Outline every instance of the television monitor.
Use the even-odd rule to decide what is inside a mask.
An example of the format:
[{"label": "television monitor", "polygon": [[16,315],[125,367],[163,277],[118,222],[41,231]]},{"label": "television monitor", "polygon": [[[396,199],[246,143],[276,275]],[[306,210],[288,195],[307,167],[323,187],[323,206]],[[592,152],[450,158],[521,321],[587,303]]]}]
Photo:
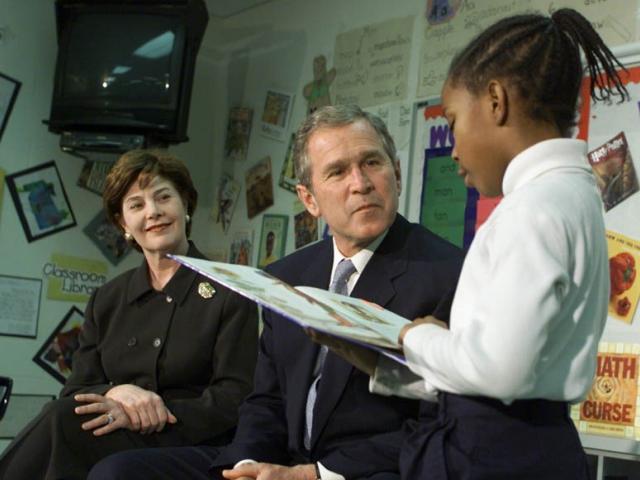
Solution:
[{"label": "television monitor", "polygon": [[71,131],[86,132],[140,134],[169,143],[185,142],[192,83],[196,57],[208,20],[208,14],[203,0],[128,1],[108,0],[56,0],[58,36],[58,52],[49,125],[49,130],[58,133]]}]

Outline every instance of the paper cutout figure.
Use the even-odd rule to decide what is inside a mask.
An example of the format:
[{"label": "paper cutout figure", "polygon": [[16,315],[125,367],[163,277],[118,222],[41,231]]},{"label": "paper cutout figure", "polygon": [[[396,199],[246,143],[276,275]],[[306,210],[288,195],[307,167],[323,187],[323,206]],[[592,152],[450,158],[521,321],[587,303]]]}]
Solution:
[{"label": "paper cutout figure", "polygon": [[337,69],[333,68],[327,72],[326,56],[322,55],[315,57],[313,63],[313,80],[304,87],[303,91],[303,95],[307,100],[308,103],[307,114],[313,113],[317,109],[323,106],[332,104],[329,91],[331,83],[334,81]]}]

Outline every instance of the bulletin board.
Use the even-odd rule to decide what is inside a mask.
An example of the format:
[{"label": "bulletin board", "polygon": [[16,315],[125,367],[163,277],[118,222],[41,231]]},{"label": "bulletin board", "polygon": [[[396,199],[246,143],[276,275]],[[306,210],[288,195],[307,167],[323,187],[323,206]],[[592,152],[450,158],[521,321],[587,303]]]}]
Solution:
[{"label": "bulletin board", "polygon": [[585,402],[572,407],[571,415],[579,431],[583,445],[588,448],[640,455],[640,307],[640,272],[636,273],[640,268],[640,166],[640,43],[612,49],[628,70],[628,75],[622,73],[630,98],[624,102],[590,102],[586,88],[582,94],[583,104],[577,136],[588,141],[589,161],[594,171],[604,204],[611,277],[611,293],[606,326],[599,347],[599,358],[594,385]]},{"label": "bulletin board", "polygon": [[[598,366],[593,388],[585,402],[572,407],[571,414],[585,448],[640,455],[640,43],[615,48],[614,52],[629,71],[629,76],[623,76],[631,98],[621,103],[616,101],[592,103],[585,83],[579,120],[574,136],[587,140],[590,160],[603,200],[611,269],[618,280],[613,279],[608,318],[599,348]],[[437,220],[453,220],[459,226],[453,236],[461,239],[460,224],[465,224],[462,243],[453,241],[464,248],[475,231],[497,204],[496,200],[480,198],[467,188],[466,197],[455,167],[447,168],[445,162],[440,165],[440,177],[433,179],[430,156],[450,156],[453,140],[443,114],[440,99],[434,98],[415,104],[413,113],[407,211],[410,220],[421,223],[438,232],[438,222],[425,217],[425,198],[432,202],[431,214]],[[460,205],[437,209],[438,202],[448,199]],[[431,182],[432,192],[427,192]]]}]

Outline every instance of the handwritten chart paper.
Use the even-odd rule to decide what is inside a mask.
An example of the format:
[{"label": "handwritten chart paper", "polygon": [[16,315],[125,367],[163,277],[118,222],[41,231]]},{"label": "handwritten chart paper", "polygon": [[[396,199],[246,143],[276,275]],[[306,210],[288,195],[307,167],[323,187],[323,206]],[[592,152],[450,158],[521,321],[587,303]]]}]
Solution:
[{"label": "handwritten chart paper", "polygon": [[414,16],[405,18],[395,19],[353,30],[341,34],[336,37],[334,60],[337,76],[334,83],[336,104],[357,104],[363,107],[404,100],[407,95],[408,68],[413,28]]},{"label": "handwritten chart paper", "polygon": [[21,336],[35,338],[37,334],[37,327],[39,312],[39,307],[42,284],[41,279],[24,278],[8,276],[0,276],[0,335]]},{"label": "handwritten chart paper", "polygon": [[[548,0],[494,0],[490,2],[478,0],[462,0],[453,4],[458,7],[447,19],[436,21],[424,20],[420,28],[423,29],[417,97],[429,97],[438,96],[443,85],[451,58],[475,36],[487,27],[504,17],[524,13],[540,13],[547,14],[563,7],[575,7],[577,2],[569,0],[552,1]],[[580,2],[580,10],[592,23],[609,47],[636,41],[636,14],[637,2],[626,0],[599,0]]]}]

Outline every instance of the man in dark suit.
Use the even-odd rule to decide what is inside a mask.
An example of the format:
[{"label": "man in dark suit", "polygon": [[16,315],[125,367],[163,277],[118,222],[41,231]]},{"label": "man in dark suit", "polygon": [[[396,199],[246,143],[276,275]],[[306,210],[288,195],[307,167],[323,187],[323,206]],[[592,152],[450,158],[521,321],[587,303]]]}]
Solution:
[{"label": "man in dark suit", "polygon": [[[397,479],[403,421],[418,416],[418,402],[394,397],[384,397],[369,393],[369,377],[332,353],[327,354],[311,341],[300,327],[278,315],[265,310],[254,389],[240,409],[239,422],[233,442],[224,448],[198,447],[127,453],[105,460],[93,470],[89,480],[108,478],[184,478],[211,478],[210,469],[228,479],[287,480],[326,479]],[[446,319],[462,260],[462,253],[458,249],[420,226],[408,222],[397,213],[400,188],[400,173],[393,141],[382,121],[354,106],[332,106],[319,109],[306,120],[298,131],[294,151],[299,197],[311,214],[325,219],[334,236],[295,252],[267,268],[270,273],[290,284],[328,288],[334,280],[342,262],[350,261],[352,268],[344,279],[343,292],[378,304],[409,319],[430,315]]]}]

